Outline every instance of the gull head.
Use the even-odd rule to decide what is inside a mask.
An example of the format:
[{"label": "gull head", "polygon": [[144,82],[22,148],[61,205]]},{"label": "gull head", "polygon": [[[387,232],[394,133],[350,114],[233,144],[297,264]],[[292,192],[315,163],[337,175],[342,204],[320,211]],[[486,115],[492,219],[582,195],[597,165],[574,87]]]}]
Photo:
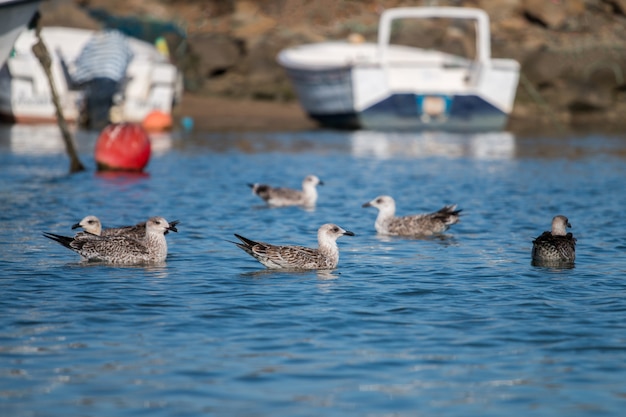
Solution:
[{"label": "gull head", "polygon": [[102,230],[102,226],[100,221],[97,217],[92,215],[87,215],[89,216],[84,217],[80,222],[73,225],[72,229],[82,228],[86,232],[96,235],[100,235]]},{"label": "gull head", "polygon": [[303,188],[308,187],[315,187],[318,185],[324,185],[323,181],[320,180],[317,176],[313,175],[309,175],[304,178],[304,179],[302,183]]},{"label": "gull head", "polygon": [[381,195],[370,201],[363,204],[362,207],[374,207],[378,209],[382,214],[393,216],[395,213],[395,202],[393,198],[389,196],[385,195]]},{"label": "gull head", "polygon": [[178,232],[178,231],[174,224],[170,225],[165,218],[161,217],[151,217],[146,223],[146,234],[151,233],[164,234],[168,231]]},{"label": "gull head", "polygon": [[552,235],[559,236],[565,236],[567,233],[566,228],[570,228],[572,227],[567,217],[563,215],[558,215],[553,218],[552,223],[552,230],[551,228]]},{"label": "gull head", "polygon": [[329,223],[321,226],[318,230],[318,240],[320,244],[323,244],[324,242],[335,241],[342,236],[346,235],[349,236],[354,236],[355,234],[340,227],[334,224]]}]

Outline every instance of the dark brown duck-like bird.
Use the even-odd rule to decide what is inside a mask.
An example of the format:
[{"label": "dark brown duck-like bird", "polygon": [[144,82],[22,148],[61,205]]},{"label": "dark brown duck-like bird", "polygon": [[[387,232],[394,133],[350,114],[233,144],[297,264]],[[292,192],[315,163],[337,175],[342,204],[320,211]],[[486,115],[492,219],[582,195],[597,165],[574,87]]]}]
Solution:
[{"label": "dark brown duck-like bird", "polygon": [[553,218],[552,223],[551,231],[546,231],[533,240],[532,257],[533,262],[553,262],[572,263],[575,259],[575,250],[576,240],[571,233],[566,232],[566,228],[571,228],[571,225],[567,217],[562,215],[558,215]]}]

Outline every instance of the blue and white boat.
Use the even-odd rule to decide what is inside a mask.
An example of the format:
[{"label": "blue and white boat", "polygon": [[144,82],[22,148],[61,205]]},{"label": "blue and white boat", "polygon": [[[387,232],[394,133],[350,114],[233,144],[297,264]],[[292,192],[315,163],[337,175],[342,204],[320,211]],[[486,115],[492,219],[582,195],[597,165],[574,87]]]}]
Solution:
[{"label": "blue and white boat", "polygon": [[16,40],[22,31],[26,29],[27,25],[37,11],[41,0],[0,0],[0,68],[9,56]]},{"label": "blue and white boat", "polygon": [[[492,59],[491,54],[489,17],[482,9],[443,7],[389,8],[381,14],[377,43],[355,42],[326,42],[302,45],[282,50],[277,57],[278,62],[286,71],[293,84],[301,104],[310,117],[325,126],[339,128],[412,131],[431,130],[473,132],[503,130],[512,111],[519,78],[520,63],[511,59]],[[473,57],[469,58],[440,51],[390,43],[392,32],[402,19],[429,19],[470,20],[474,28]]]}]

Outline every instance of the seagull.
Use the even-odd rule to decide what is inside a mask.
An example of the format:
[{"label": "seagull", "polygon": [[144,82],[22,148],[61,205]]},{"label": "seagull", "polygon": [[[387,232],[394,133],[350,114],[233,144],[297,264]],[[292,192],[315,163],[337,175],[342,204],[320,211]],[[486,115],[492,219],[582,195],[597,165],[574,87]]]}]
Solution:
[{"label": "seagull", "polygon": [[298,206],[311,207],[315,205],[318,195],[316,185],[325,185],[316,175],[307,175],[302,182],[302,190],[298,190],[280,187],[273,187],[269,185],[256,183],[254,184],[248,184],[254,194],[258,196],[265,201],[268,205],[273,207]]},{"label": "seagull", "polygon": [[145,233],[142,238],[136,239],[123,235],[101,236],[89,233],[82,232],[73,237],[68,237],[44,232],[44,236],[55,241],[81,255],[82,260],[89,261],[100,261],[115,264],[133,264],[162,262],[166,259],[168,248],[164,234],[169,230],[177,232],[176,226],[169,224],[163,217],[152,217],[145,223]]},{"label": "seagull", "polygon": [[[139,240],[143,238],[145,235],[146,222],[142,222],[132,226],[125,226],[114,228],[103,228],[100,219],[93,215],[88,215],[79,222],[71,226],[72,229],[82,228],[84,232],[100,236],[119,236],[123,235],[129,237]],[[174,227],[180,223],[180,221],[176,220],[169,222],[169,225]],[[166,234],[169,232],[169,228],[165,233]]]},{"label": "seagull", "polygon": [[572,233],[567,233],[565,228],[571,228],[568,218],[562,215],[553,216],[552,222],[551,231],[546,231],[533,240],[532,259],[535,262],[557,262],[572,263],[575,259],[575,247],[577,239],[573,237]]},{"label": "seagull", "polygon": [[383,195],[377,197],[373,200],[363,204],[362,207],[376,207],[379,211],[375,224],[376,232],[383,235],[406,236],[430,236],[434,234],[446,232],[450,225],[456,224],[459,220],[459,214],[462,210],[457,210],[455,205],[448,205],[435,212],[399,217],[395,217],[395,202],[392,197]]},{"label": "seagull", "polygon": [[234,235],[243,243],[234,242],[237,246],[252,256],[265,266],[270,269],[311,270],[328,270],[336,268],[339,258],[339,252],[336,240],[343,235],[354,236],[353,232],[345,230],[337,225],[328,223],[321,226],[318,230],[318,242],[319,246],[317,249],[298,246],[275,245],[261,242],[254,241],[237,234]]}]

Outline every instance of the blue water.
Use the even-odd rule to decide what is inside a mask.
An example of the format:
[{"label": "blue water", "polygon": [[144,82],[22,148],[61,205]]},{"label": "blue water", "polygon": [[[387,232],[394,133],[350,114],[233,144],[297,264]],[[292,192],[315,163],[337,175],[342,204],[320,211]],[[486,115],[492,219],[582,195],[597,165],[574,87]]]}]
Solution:
[{"label": "blue water", "polygon": [[[56,128],[4,127],[0,135],[0,416],[202,416],[618,416],[626,407],[626,236],[622,225],[626,203],[626,138],[601,136],[548,137],[403,135],[317,131],[283,134],[201,134],[154,137],[154,152],[145,176],[105,176],[94,174],[93,135],[78,133],[79,151],[88,172],[67,175],[68,163]],[[77,255],[40,235],[43,231],[71,235],[70,226],[88,214],[96,214],[107,226],[131,224],[155,215],[180,220],[179,233],[168,233],[169,253],[165,266],[119,267],[80,263]],[[314,246],[317,227],[331,221],[357,234],[339,239],[341,256],[338,268],[330,273],[269,271],[231,243],[233,233],[271,242]],[[360,206],[380,194],[394,195],[401,215],[436,210],[444,204],[457,203],[465,216],[443,238],[422,240],[377,237],[374,230],[375,209]],[[549,227],[553,214],[567,214],[579,243],[574,269],[540,268],[530,265],[531,240]],[[245,184],[260,182],[296,187],[309,172],[325,181],[315,211],[295,208],[267,209]]]}]

